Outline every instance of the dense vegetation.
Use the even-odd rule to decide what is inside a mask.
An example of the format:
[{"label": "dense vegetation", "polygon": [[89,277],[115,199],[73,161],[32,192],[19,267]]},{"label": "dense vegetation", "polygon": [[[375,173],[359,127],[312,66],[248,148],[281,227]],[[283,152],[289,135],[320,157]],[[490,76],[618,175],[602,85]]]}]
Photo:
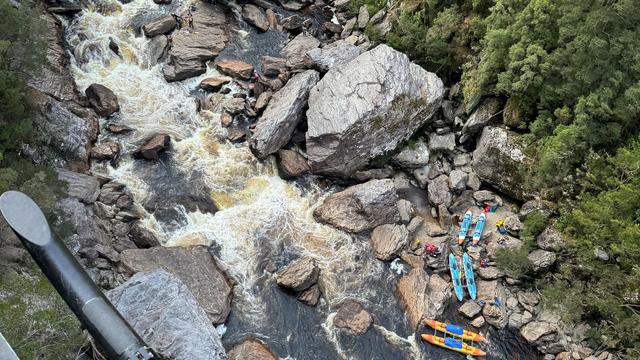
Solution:
[{"label": "dense vegetation", "polygon": [[[461,102],[467,112],[471,112],[485,96],[496,96],[505,100],[504,122],[520,132],[534,161],[527,171],[531,186],[541,190],[545,197],[556,202],[561,210],[558,225],[569,238],[571,247],[557,273],[537,283],[545,288],[546,303],[561,308],[569,321],[590,321],[595,328],[593,340],[598,344],[619,350],[629,359],[640,358],[640,176],[640,146],[638,140],[640,124],[640,4],[637,0],[405,0],[396,5],[394,28],[385,40],[431,71],[435,71],[451,85],[460,81],[462,88]],[[525,251],[532,244],[541,227],[534,218],[525,224],[524,251],[501,255],[503,266],[513,274],[527,278],[533,285]],[[596,249],[606,252],[610,259],[605,261],[593,256]]]}]

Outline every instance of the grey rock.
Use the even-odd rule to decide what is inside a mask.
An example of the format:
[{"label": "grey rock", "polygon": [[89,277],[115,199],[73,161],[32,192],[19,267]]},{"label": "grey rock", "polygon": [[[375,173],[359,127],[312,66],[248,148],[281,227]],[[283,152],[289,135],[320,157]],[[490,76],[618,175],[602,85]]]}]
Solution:
[{"label": "grey rock", "polygon": [[407,229],[411,237],[415,234],[420,226],[424,223],[424,219],[420,216],[416,216],[411,219],[411,220],[407,226]]},{"label": "grey rock", "polygon": [[544,250],[538,249],[531,252],[528,256],[529,261],[532,262],[533,270],[537,272],[541,272],[549,269],[555,262],[557,258],[556,253]]},{"label": "grey rock", "polygon": [[313,49],[317,48],[320,44],[320,41],[311,36],[301,33],[288,43],[281,51],[282,57],[287,59],[287,65],[293,69],[305,67],[305,58],[307,53]]},{"label": "grey rock", "polygon": [[489,280],[494,280],[504,276],[504,275],[505,274],[496,267],[492,266],[490,267],[482,267],[478,269],[478,274],[482,279]]},{"label": "grey rock", "polygon": [[153,20],[149,22],[142,26],[143,33],[148,37],[154,37],[158,35],[166,34],[174,30],[177,24],[175,20],[172,16],[168,15]]},{"label": "grey rock", "polygon": [[400,217],[400,221],[405,224],[409,223],[415,211],[413,204],[409,201],[402,199],[401,198],[398,202],[398,206]]},{"label": "grey rock", "polygon": [[552,226],[548,226],[537,238],[537,246],[541,249],[551,251],[560,251],[566,247],[566,243],[562,234]]},{"label": "grey rock", "polygon": [[409,138],[415,131],[427,122],[439,106],[444,91],[442,82],[436,75],[425,71],[417,65],[410,63],[406,56],[385,45],[381,45],[364,53],[348,63],[333,67],[312,90],[309,96],[309,109],[307,113],[308,131],[306,135],[309,158],[313,171],[322,174],[347,176],[367,165],[370,159],[395,149],[397,145]]},{"label": "grey rock", "polygon": [[409,235],[407,229],[404,225],[387,224],[378,226],[374,229],[371,235],[370,242],[374,252],[374,254],[379,260],[388,261],[397,256],[404,248],[408,244]]},{"label": "grey rock", "polygon": [[150,347],[159,353],[163,358],[179,360],[195,359],[210,360],[221,360],[226,358],[224,348],[221,343],[220,336],[191,292],[176,276],[163,271],[137,274],[123,284],[108,293],[108,297],[118,310]]},{"label": "grey rock", "polygon": [[308,70],[295,76],[280,90],[274,94],[266,109],[257,123],[254,134],[251,140],[250,145],[251,149],[256,156],[262,159],[276,152],[286,144],[290,139],[296,127],[302,119],[303,111],[307,101],[311,87],[316,84],[319,78],[318,72],[312,70]]},{"label": "grey rock", "polygon": [[525,340],[530,344],[533,344],[537,341],[542,337],[546,335],[552,334],[557,332],[558,330],[556,325],[546,322],[536,321],[532,321],[525,325],[520,331],[520,333]]},{"label": "grey rock", "polygon": [[556,212],[556,208],[555,204],[549,201],[543,200],[535,199],[527,201],[523,204],[519,212],[520,219],[524,221],[530,214],[537,211],[541,213],[546,219]]},{"label": "grey rock", "polygon": [[602,261],[609,261],[610,258],[607,252],[600,248],[595,248],[594,251],[594,257]]},{"label": "grey rock", "polygon": [[482,180],[490,184],[499,190],[516,199],[523,200],[531,196],[524,188],[525,180],[522,176],[520,169],[525,163],[527,159],[523,151],[523,147],[519,140],[517,135],[503,128],[487,126],[484,129],[473,154],[473,170]]},{"label": "grey rock", "polygon": [[360,29],[364,29],[369,22],[370,16],[366,5],[362,5],[359,10],[358,18],[358,26]]},{"label": "grey rock", "polygon": [[526,292],[522,291],[517,293],[517,297],[518,301],[523,308],[530,312],[535,313],[535,306],[539,303],[540,299],[540,298],[536,293],[532,292]]},{"label": "grey rock", "polygon": [[398,198],[392,179],[372,180],[365,183],[349,187],[343,191],[333,194],[326,198],[322,204],[314,210],[314,216],[318,220],[349,232],[359,232],[372,229],[380,225],[397,223],[400,219],[397,203]]},{"label": "grey rock", "polygon": [[495,260],[499,249],[516,249],[522,247],[522,241],[514,237],[507,235],[500,235],[499,238],[493,240],[489,243],[486,246],[487,257],[492,260]]},{"label": "grey rock", "polygon": [[393,177],[394,173],[395,173],[393,169],[389,167],[385,167],[383,168],[371,169],[358,171],[353,174],[352,179],[359,182],[364,182],[375,179],[384,179]]},{"label": "grey rock", "polygon": [[469,172],[468,175],[467,185],[469,189],[476,191],[480,190],[481,184],[481,180],[478,176],[478,175],[473,172]]},{"label": "grey rock", "polygon": [[387,13],[386,9],[384,8],[374,14],[369,21],[369,23],[373,24],[377,24],[381,22],[385,17]]},{"label": "grey rock", "polygon": [[306,53],[314,67],[320,71],[325,72],[334,67],[340,65],[347,63],[360,55],[364,51],[359,47],[348,43],[343,40],[339,40],[322,48],[314,48]]},{"label": "grey rock", "polygon": [[464,154],[459,154],[454,156],[453,159],[453,165],[457,168],[470,164],[471,160],[471,156],[467,153],[462,153]]},{"label": "grey rock", "polygon": [[509,327],[515,329],[519,329],[528,323],[533,319],[533,315],[529,312],[527,311],[522,312],[524,313],[514,313],[510,315],[508,323]]},{"label": "grey rock", "polygon": [[357,23],[357,17],[354,17],[346,22],[343,28],[343,30],[341,34],[341,38],[346,38],[351,34]]},{"label": "grey rock", "polygon": [[97,178],[87,175],[61,169],[57,169],[58,180],[65,182],[67,185],[66,192],[69,196],[74,197],[87,204],[90,204],[96,201],[100,193],[100,184]]},{"label": "grey rock", "polygon": [[264,11],[260,8],[252,4],[246,4],[243,8],[243,12],[242,14],[244,19],[251,24],[262,31],[266,31],[269,30],[270,25],[266,15]]},{"label": "grey rock", "polygon": [[452,204],[452,195],[450,191],[449,184],[449,177],[445,175],[441,175],[428,184],[428,198],[431,203],[435,205],[443,204],[448,207]]},{"label": "grey rock", "polygon": [[474,327],[478,329],[485,325],[485,320],[483,316],[479,316],[473,320],[472,321],[470,324]]},{"label": "grey rock", "polygon": [[160,242],[152,232],[146,228],[139,222],[135,222],[131,227],[129,233],[130,237],[134,244],[140,248],[148,248],[160,246]]},{"label": "grey rock", "polygon": [[504,225],[508,232],[513,236],[518,236],[520,232],[524,227],[524,225],[516,214],[511,214],[507,216],[506,216],[504,220]]},{"label": "grey rock", "polygon": [[285,58],[281,58],[268,56],[264,56],[261,61],[262,73],[266,76],[271,77],[275,77],[282,73],[285,73],[287,70],[287,61]]},{"label": "grey rock", "polygon": [[273,95],[273,91],[263,91],[258,97],[256,101],[255,107],[256,111],[260,111],[264,110],[267,106]]},{"label": "grey rock", "polygon": [[439,135],[435,133],[431,133],[429,136],[429,150],[436,152],[450,152],[454,150],[456,145],[455,139],[455,135],[452,133],[445,134],[443,135]]},{"label": "grey rock", "polygon": [[427,165],[426,166],[416,169],[412,172],[413,175],[417,182],[419,187],[423,189],[426,189],[428,184],[431,179],[430,180],[429,174],[431,170],[431,166]]},{"label": "grey rock", "polygon": [[119,110],[119,105],[117,97],[112,91],[103,85],[93,83],[84,91],[92,107],[98,115],[107,117],[110,116]]},{"label": "grey rock", "polygon": [[487,301],[493,301],[496,297],[504,300],[504,290],[497,280],[485,281],[487,280],[476,280],[477,290],[477,299]]},{"label": "grey rock", "polygon": [[473,193],[473,197],[476,202],[479,206],[489,205],[494,206],[502,206],[503,204],[502,198],[498,195],[488,190],[480,190]]},{"label": "grey rock", "polygon": [[226,99],[222,104],[223,110],[232,115],[235,115],[241,113],[245,108],[245,99],[238,97],[231,97],[233,98]]},{"label": "grey rock", "polygon": [[436,274],[428,275],[422,268],[414,268],[410,272],[399,279],[396,286],[396,293],[401,303],[404,307],[409,323],[410,329],[416,329],[422,319],[427,318],[431,319],[439,317],[443,312],[451,296],[451,290],[448,283]]},{"label": "grey rock", "polygon": [[426,143],[421,139],[417,141],[404,148],[397,154],[392,158],[393,162],[404,169],[414,169],[423,167],[427,165],[429,161],[429,149]]},{"label": "grey rock", "polygon": [[91,150],[90,155],[92,159],[99,161],[105,160],[109,160],[113,159],[119,155],[120,151],[120,146],[118,142],[112,141],[106,141],[95,145]]},{"label": "grey rock", "polygon": [[509,320],[507,315],[506,310],[503,306],[500,306],[489,303],[484,306],[482,313],[487,323],[497,328],[497,329],[501,329],[505,328]]},{"label": "grey rock", "polygon": [[216,324],[225,323],[231,309],[232,285],[209,252],[205,246],[191,246],[189,247],[155,247],[147,249],[136,249],[126,250],[121,253],[121,260],[123,268],[129,273],[146,272],[161,270],[168,271],[178,278],[189,289],[212,323]]},{"label": "grey rock", "polygon": [[315,260],[309,257],[305,257],[296,260],[279,270],[276,274],[276,281],[279,286],[287,288],[295,292],[303,291],[309,288],[318,281],[320,270],[316,264]]},{"label": "grey rock", "polygon": [[288,179],[294,178],[299,176],[309,171],[310,169],[306,159],[296,151],[282,149],[278,151],[277,155],[278,159],[278,165],[280,170],[280,174],[283,178]]},{"label": "grey rock", "polygon": [[463,134],[468,134],[475,135],[487,125],[493,117],[497,114],[500,107],[500,100],[493,98],[489,98],[482,102],[482,103],[469,117],[466,122],[462,129]]},{"label": "grey rock", "polygon": [[458,312],[468,318],[473,318],[477,315],[482,311],[482,307],[475,301],[471,300],[469,300],[459,307]]},{"label": "grey rock", "polygon": [[348,329],[357,335],[361,335],[367,332],[373,322],[373,317],[359,302],[352,300],[348,300],[340,304],[333,322],[336,327]]},{"label": "grey rock", "polygon": [[450,171],[449,178],[449,185],[451,189],[456,192],[461,192],[465,190],[468,177],[467,173],[457,169]]}]

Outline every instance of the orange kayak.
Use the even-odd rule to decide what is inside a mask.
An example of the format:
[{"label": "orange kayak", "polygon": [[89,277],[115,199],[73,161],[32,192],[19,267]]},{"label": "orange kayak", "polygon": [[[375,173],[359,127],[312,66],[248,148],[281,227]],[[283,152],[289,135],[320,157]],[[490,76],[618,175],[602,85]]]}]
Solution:
[{"label": "orange kayak", "polygon": [[429,319],[424,321],[426,325],[438,331],[445,333],[445,335],[449,334],[462,339],[470,341],[482,342],[487,340],[481,335],[467,330],[465,330],[459,326],[451,324],[448,324],[436,321],[436,320]]},{"label": "orange kayak", "polygon": [[457,339],[449,337],[444,338],[436,336],[425,334],[420,334],[423,340],[432,344],[464,354],[474,356],[481,357],[486,356],[486,353],[478,348],[465,344],[461,339]]}]

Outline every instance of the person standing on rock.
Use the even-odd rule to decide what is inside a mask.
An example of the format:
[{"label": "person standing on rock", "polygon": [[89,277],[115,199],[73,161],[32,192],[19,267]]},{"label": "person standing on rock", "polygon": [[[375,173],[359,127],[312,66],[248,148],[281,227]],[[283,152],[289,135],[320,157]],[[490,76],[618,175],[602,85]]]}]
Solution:
[{"label": "person standing on rock", "polygon": [[174,18],[175,22],[176,21],[177,28],[179,31],[182,27],[182,23],[183,19],[178,15],[174,13],[170,15]]},{"label": "person standing on rock", "polygon": [[167,35],[167,45],[169,50],[171,50],[171,49],[173,45],[173,39],[172,35],[168,34],[170,35]]},{"label": "person standing on rock", "polygon": [[187,19],[189,28],[192,29],[194,28],[193,21],[193,16],[190,9],[189,10],[187,14]]}]

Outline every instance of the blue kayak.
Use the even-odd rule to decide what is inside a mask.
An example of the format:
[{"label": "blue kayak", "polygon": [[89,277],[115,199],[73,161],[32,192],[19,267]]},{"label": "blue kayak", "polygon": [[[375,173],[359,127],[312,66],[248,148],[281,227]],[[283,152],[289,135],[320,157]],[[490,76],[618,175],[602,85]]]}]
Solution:
[{"label": "blue kayak", "polygon": [[466,281],[467,289],[472,300],[475,300],[477,294],[475,281],[474,277],[473,268],[472,262],[470,256],[465,252],[463,256],[463,263]]},{"label": "blue kayak", "polygon": [[460,226],[460,230],[458,236],[458,243],[461,244],[463,243],[466,237],[470,227],[473,215],[471,209],[467,210],[463,218],[463,220]]},{"label": "blue kayak", "polygon": [[483,212],[478,218],[474,229],[473,236],[473,244],[476,245],[479,241],[481,239],[486,220],[486,214]]},{"label": "blue kayak", "polygon": [[455,294],[459,301],[463,301],[463,292],[460,274],[460,270],[455,256],[453,254],[449,254],[449,263],[452,280],[454,287]]}]

